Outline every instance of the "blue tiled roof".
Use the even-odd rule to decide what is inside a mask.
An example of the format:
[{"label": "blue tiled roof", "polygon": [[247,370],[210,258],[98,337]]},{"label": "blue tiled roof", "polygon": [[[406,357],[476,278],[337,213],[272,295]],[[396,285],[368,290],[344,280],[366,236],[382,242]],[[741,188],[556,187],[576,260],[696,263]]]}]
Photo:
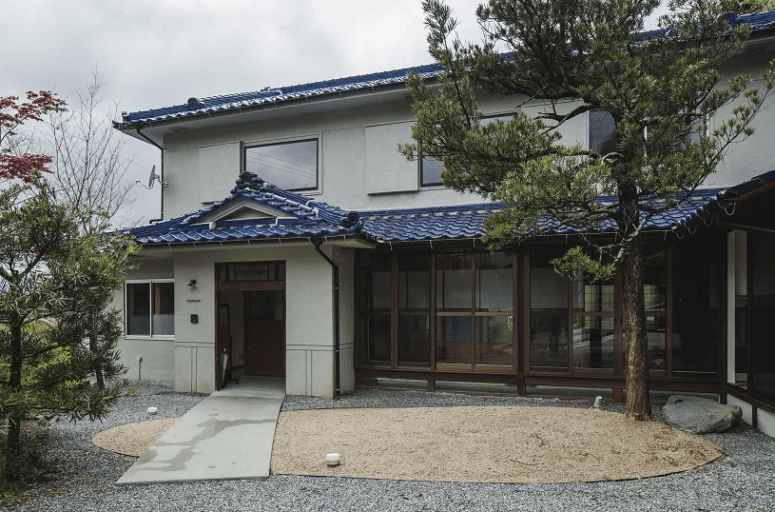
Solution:
[{"label": "blue tiled roof", "polygon": [[[485,203],[487,204],[466,205],[450,207],[360,212],[360,217],[363,221],[363,234],[378,242],[407,242],[482,238],[484,234],[484,221],[488,214],[503,209],[503,205],[498,203]],[[645,231],[662,231],[677,228],[698,217],[710,205],[722,198],[724,189],[715,188],[698,190],[690,197],[683,199],[679,205],[651,217],[645,227]],[[613,221],[606,221],[597,226],[591,226],[582,228],[562,225],[555,219],[545,215],[540,224],[542,235],[570,235],[584,233],[601,233],[614,232],[617,228]],[[616,202],[616,197],[601,197],[600,202]],[[654,206],[659,206],[655,200]]]},{"label": "blue tiled roof", "polygon": [[364,235],[378,242],[394,242],[468,239],[479,238],[484,234],[483,227],[485,218],[494,211],[502,210],[503,206],[497,203],[483,203],[470,205],[362,212]]},{"label": "blue tiled roof", "polygon": [[[752,32],[772,29],[775,28],[775,10],[763,12],[746,14],[737,14],[733,12],[729,12],[724,15],[731,28],[743,24],[750,26]],[[663,34],[662,30],[657,29],[655,30],[645,31],[640,34],[644,39],[655,38],[660,38]]]},{"label": "blue tiled roof", "polygon": [[728,17],[728,20],[732,26],[740,24],[746,24],[750,26],[752,31],[766,30],[768,29],[775,28],[775,10],[763,12],[737,15],[736,13],[734,17]]},{"label": "blue tiled roof", "polygon": [[[230,196],[224,200],[197,212],[147,226],[127,230],[143,247],[235,242],[272,241],[341,237],[355,237],[381,243],[464,240],[481,238],[484,234],[484,221],[489,214],[504,209],[501,203],[489,203],[436,207],[355,212],[346,211],[263,182],[249,173],[244,173]],[[645,227],[645,231],[669,231],[681,228],[710,217],[710,210],[716,205],[727,207],[726,203],[760,187],[775,185],[775,169],[731,188],[711,188],[699,190],[684,198],[675,206],[650,218]],[[616,226],[611,220],[596,226],[578,227],[562,225],[548,215],[542,220],[541,234],[549,236],[615,232]],[[274,213],[278,218],[236,218],[230,220],[228,214],[243,206],[253,206],[260,211]],[[616,197],[603,197],[600,202],[615,203]],[[660,206],[656,199],[653,206]]]},{"label": "blue tiled roof", "polygon": [[[229,197],[202,210],[158,223],[128,230],[138,243],[144,246],[198,244],[249,241],[303,239],[346,235],[360,232],[361,224],[357,213],[345,211],[260,181],[249,184],[239,182]],[[243,205],[261,207],[277,213],[277,218],[218,220],[213,224],[209,221],[217,217],[219,212],[229,212],[231,207]]]},{"label": "blue tiled roof", "polygon": [[[427,79],[437,77],[442,69],[434,64],[336,79],[319,82],[275,88],[268,88],[258,91],[201,98],[190,98],[185,104],[124,114],[121,123],[116,123],[116,127],[121,128],[140,124],[183,119],[281,103],[295,100],[343,94],[347,92],[372,89],[390,85],[406,83],[408,72],[415,71]],[[765,30],[775,28],[775,11],[730,16],[729,21],[732,26],[743,23],[750,25],[753,31]],[[658,31],[644,32],[644,36],[658,37]]]},{"label": "blue tiled roof", "polygon": [[143,123],[179,119],[285,102],[329,95],[338,95],[352,91],[365,90],[391,85],[406,83],[408,72],[415,71],[426,79],[438,76],[442,68],[436,65],[427,65],[330,80],[319,82],[272,89],[268,88],[260,91],[202,98],[190,98],[186,104],[125,114],[119,127]]}]

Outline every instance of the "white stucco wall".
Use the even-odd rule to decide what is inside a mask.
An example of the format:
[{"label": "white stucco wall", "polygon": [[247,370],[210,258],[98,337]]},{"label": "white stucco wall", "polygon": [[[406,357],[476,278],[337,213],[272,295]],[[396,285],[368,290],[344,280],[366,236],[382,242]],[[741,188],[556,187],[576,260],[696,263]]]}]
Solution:
[{"label": "white stucco wall", "polygon": [[355,357],[355,282],[354,274],[355,270],[355,250],[334,247],[332,251],[332,258],[339,268],[340,282],[340,381],[340,393],[348,393],[353,391],[355,387],[355,373],[354,369]]},{"label": "white stucco wall", "polygon": [[[757,429],[769,436],[775,438],[775,414],[759,409],[756,411]],[[730,395],[727,395],[727,404],[739,406],[742,410],[743,414],[742,419],[746,424],[753,425],[753,406],[747,402]]]},{"label": "white stucco wall", "polygon": [[[129,336],[125,335],[119,343],[120,363],[127,368],[126,378],[132,380],[148,380],[164,382],[174,382],[173,360],[174,356],[174,336],[159,336],[155,337],[141,336]],[[174,262],[170,259],[150,259],[141,257],[137,260],[137,268],[128,276],[128,280],[136,281],[173,279],[174,275]],[[111,307],[124,312],[124,287],[115,294]]]},{"label": "white stucco wall", "polygon": [[[406,161],[396,150],[399,143],[411,142],[410,131],[414,118],[404,89],[346,98],[321,100],[314,108],[307,105],[280,105],[275,109],[243,115],[237,114],[224,117],[217,127],[203,128],[196,122],[185,122],[176,132],[164,136],[164,176],[169,185],[164,192],[163,218],[169,218],[200,209],[204,205],[226,197],[242,169],[243,147],[316,138],[319,142],[318,189],[303,193],[348,210],[366,210],[474,203],[483,201],[478,195],[456,193],[441,187],[419,187],[419,163]],[[772,168],[775,154],[766,132],[775,120],[775,108],[764,108],[753,123],[758,133],[744,143],[733,145],[718,171],[707,179],[705,186],[727,186],[737,184]],[[541,107],[529,104],[520,108],[520,98],[498,98],[482,96],[482,109],[489,115],[512,113],[519,108],[536,115]],[[589,136],[586,115],[567,122],[560,130],[564,142],[587,145]],[[770,54],[765,52],[760,55],[739,56],[725,72],[725,81],[735,72],[746,71],[756,75]],[[710,121],[710,129],[718,127],[731,113],[732,105]],[[570,110],[575,104],[560,105]]]},{"label": "white stucco wall", "polygon": [[[286,266],[286,390],[288,394],[332,397],[334,393],[334,344],[332,274],[331,266],[307,243],[291,244],[270,244],[210,249],[149,250],[142,254],[164,259],[143,259],[142,265],[128,277],[133,281],[151,279],[174,279],[175,299],[175,335],[170,337],[133,336],[124,338],[120,344],[121,362],[129,368],[127,378],[136,379],[138,374],[137,356],[142,358],[140,369],[142,379],[172,381],[177,391],[209,393],[215,388],[215,314],[216,310],[215,263],[266,261],[284,261]],[[346,392],[354,388],[353,283],[353,250],[323,245],[322,250],[340,266],[341,295],[340,299],[341,389]],[[123,289],[114,299],[113,306],[123,310]],[[242,313],[234,310],[233,321]],[[192,279],[196,280],[196,286],[187,285]],[[191,315],[197,315],[197,323],[192,322]]]},{"label": "white stucco wall", "polygon": [[[167,135],[164,140],[164,176],[169,185],[164,192],[164,218],[170,218],[194,211],[227,196],[241,170],[242,152],[245,146],[288,142],[313,138],[319,140],[318,189],[303,194],[350,211],[476,203],[484,201],[479,195],[456,193],[441,186],[420,187],[419,162],[408,162],[398,151],[398,144],[412,142],[410,132],[414,120],[409,101],[401,95],[376,95],[369,104],[350,107],[343,101],[331,105],[331,111],[295,115],[290,108],[286,117],[273,117],[265,121],[241,122],[237,115],[232,124],[221,126],[216,129],[198,129]],[[566,123],[561,130],[564,142],[586,144],[588,139],[587,120],[582,117]],[[514,113],[519,102],[515,99],[484,98],[482,104],[486,113],[492,115]],[[525,109],[534,114],[537,108]]]},{"label": "white stucco wall", "polygon": [[[705,186],[732,186],[748,180],[752,177],[775,168],[775,149],[772,143],[771,128],[775,122],[775,100],[769,98],[752,123],[755,132],[753,136],[741,143],[732,144],[723,162],[719,165],[716,173],[708,177]],[[737,57],[725,68],[723,77],[725,82],[735,73],[747,73],[751,75],[755,86],[761,87],[765,85],[759,76],[769,60],[774,57],[768,46],[766,51]],[[722,109],[710,123],[710,129],[718,128],[724,120],[731,118],[733,108],[743,102],[739,101]]]},{"label": "white stucco wall", "polygon": [[[331,267],[314,249],[311,244],[234,246],[226,249],[182,249],[170,254],[174,259],[175,299],[175,318],[174,355],[166,355],[165,362],[170,368],[174,367],[175,390],[193,392],[210,392],[214,390],[215,374],[214,354],[216,300],[214,275],[215,263],[250,261],[286,261],[286,390],[288,394],[332,396],[334,391],[333,370],[333,341]],[[346,342],[352,348],[352,329],[345,326],[348,336]],[[196,279],[196,287],[187,286],[191,279]],[[191,315],[197,315],[198,323],[192,323]],[[324,246],[324,250],[330,253],[332,248]]]},{"label": "white stucco wall", "polygon": [[757,412],[757,428],[769,436],[775,438],[775,414],[759,410]]}]

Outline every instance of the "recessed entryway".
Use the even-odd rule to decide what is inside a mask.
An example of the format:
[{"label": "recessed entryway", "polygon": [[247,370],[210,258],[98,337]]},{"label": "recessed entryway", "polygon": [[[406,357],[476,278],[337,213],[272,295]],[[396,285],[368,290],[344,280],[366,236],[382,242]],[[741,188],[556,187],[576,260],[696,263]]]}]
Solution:
[{"label": "recessed entryway", "polygon": [[247,262],[243,263],[224,263],[216,265],[216,316],[218,320],[216,327],[216,389],[245,376],[276,377],[285,378],[285,334],[286,330],[285,277],[285,262]]}]

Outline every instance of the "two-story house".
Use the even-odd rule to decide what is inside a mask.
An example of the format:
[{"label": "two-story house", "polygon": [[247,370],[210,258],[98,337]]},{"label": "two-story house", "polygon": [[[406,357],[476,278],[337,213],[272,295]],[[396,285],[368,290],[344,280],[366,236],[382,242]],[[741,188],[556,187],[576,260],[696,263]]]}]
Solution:
[{"label": "two-story house", "polygon": [[[138,265],[114,303],[125,312],[125,336],[120,349],[131,378],[174,381],[177,391],[211,392],[221,386],[224,374],[284,377],[287,393],[330,397],[358,386],[387,384],[428,389],[468,389],[525,395],[548,386],[608,388],[613,399],[621,400],[624,383],[624,352],[619,279],[604,283],[566,280],[554,271],[549,261],[575,242],[578,232],[560,225],[553,235],[491,254],[481,241],[483,219],[498,206],[473,195],[456,193],[442,186],[438,161],[407,162],[396,147],[409,140],[412,121],[405,69],[288,87],[268,87],[257,92],[191,99],[178,106],[124,114],[117,128],[162,150],[162,220],[130,231],[142,246]],[[651,390],[714,393],[744,406],[747,420],[775,433],[775,310],[775,244],[771,212],[775,190],[775,151],[768,128],[775,120],[775,110],[768,108],[757,117],[758,134],[734,149],[716,174],[684,204],[650,221],[645,251],[647,321]],[[731,64],[731,71],[761,69],[775,53],[775,12],[737,17],[754,28],[744,54]],[[604,143],[606,132],[596,111],[563,127],[562,138],[592,147]],[[515,98],[483,98],[484,109],[490,117],[514,115]],[[435,66],[413,67],[431,83],[439,71]]]}]

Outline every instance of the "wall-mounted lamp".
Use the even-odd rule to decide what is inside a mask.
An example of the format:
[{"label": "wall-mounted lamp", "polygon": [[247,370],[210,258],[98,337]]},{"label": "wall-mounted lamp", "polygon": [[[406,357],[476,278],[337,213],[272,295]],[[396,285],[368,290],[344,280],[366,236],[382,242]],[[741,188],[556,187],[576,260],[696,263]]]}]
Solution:
[{"label": "wall-mounted lamp", "polygon": [[195,279],[191,279],[189,283],[188,284],[189,287],[192,287],[196,286],[197,282]]}]

